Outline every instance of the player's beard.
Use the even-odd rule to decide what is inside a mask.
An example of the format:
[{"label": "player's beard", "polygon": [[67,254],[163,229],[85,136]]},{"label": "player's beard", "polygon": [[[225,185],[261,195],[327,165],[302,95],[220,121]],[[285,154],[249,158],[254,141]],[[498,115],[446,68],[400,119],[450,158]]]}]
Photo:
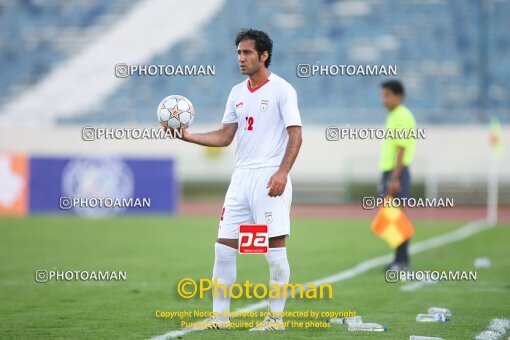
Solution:
[{"label": "player's beard", "polygon": [[241,73],[250,77],[260,71],[260,66],[256,65],[254,65],[253,68],[246,68],[243,70],[241,70]]},{"label": "player's beard", "polygon": [[241,69],[241,73],[244,75],[251,76],[257,72],[252,69],[244,68],[245,69]]}]

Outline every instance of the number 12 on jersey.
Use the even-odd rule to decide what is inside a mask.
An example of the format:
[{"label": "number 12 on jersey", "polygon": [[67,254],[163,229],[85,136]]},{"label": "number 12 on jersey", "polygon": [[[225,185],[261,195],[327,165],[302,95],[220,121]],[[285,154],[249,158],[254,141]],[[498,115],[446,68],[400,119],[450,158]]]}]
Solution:
[{"label": "number 12 on jersey", "polygon": [[247,130],[252,131],[253,129],[254,119],[255,118],[251,116],[247,116],[245,117],[246,121],[245,130]]}]

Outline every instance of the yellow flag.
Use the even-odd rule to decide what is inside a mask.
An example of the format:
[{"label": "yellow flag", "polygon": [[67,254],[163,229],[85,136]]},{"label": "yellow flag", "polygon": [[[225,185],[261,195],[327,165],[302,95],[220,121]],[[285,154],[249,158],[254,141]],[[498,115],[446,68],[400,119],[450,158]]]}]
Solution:
[{"label": "yellow flag", "polygon": [[374,233],[386,241],[392,248],[396,248],[411,237],[414,233],[414,229],[411,223],[400,208],[396,207],[387,207],[383,206],[379,210],[372,224],[371,228]]}]

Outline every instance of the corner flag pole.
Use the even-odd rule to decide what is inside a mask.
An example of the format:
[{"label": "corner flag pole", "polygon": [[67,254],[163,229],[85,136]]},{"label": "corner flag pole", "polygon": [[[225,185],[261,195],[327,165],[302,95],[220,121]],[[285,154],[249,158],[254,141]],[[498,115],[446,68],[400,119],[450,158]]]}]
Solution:
[{"label": "corner flag pole", "polygon": [[499,179],[498,162],[503,156],[503,149],[501,141],[501,127],[499,122],[496,118],[492,118],[490,123],[491,127],[490,141],[493,149],[491,155],[488,183],[487,213],[487,221],[490,223],[497,223],[498,217],[498,185]]}]

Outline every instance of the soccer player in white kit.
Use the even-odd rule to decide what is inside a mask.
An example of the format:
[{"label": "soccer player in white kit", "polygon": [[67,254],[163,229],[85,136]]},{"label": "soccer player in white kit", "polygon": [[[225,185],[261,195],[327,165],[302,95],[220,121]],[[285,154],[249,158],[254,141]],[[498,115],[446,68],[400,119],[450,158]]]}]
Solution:
[{"label": "soccer player in white kit", "polygon": [[[193,134],[183,129],[183,140],[205,146],[223,147],[230,145],[237,133],[237,147],[235,167],[227,193],[221,215],[218,236],[215,245],[215,259],[213,273],[213,278],[228,288],[236,281],[236,259],[238,244],[239,224],[268,224],[269,250],[266,256],[270,271],[270,283],[282,286],[289,282],[290,271],[285,244],[286,236],[290,235],[290,209],[292,194],[292,188],[289,173],[298,154],[302,141],[301,120],[298,108],[296,91],[289,83],[267,69],[271,61],[272,49],[272,40],[265,32],[249,29],[237,33],[236,42],[240,71],[249,78],[233,87],[228,98],[221,128],[215,131]],[[230,297],[225,298],[220,288],[218,295],[213,297],[213,312],[218,315],[208,320],[208,327],[213,329],[228,328],[230,304]],[[284,329],[281,315],[284,309],[285,297],[269,299],[270,316],[265,318],[263,323],[251,330],[267,331]]]}]

